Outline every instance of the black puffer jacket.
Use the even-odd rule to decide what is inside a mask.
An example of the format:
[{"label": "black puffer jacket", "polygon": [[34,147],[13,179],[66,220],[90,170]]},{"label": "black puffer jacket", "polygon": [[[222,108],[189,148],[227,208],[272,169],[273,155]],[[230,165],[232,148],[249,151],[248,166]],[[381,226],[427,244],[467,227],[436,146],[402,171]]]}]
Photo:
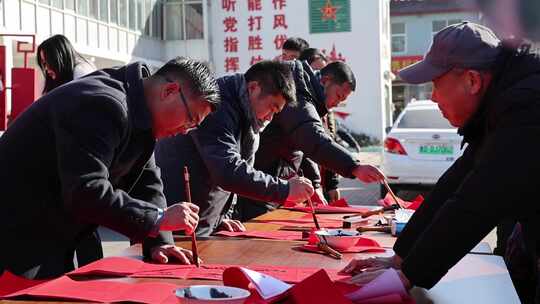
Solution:
[{"label": "black puffer jacket", "polygon": [[402,270],[414,285],[431,288],[463,257],[504,218],[523,220],[537,219],[540,207],[536,199],[540,182],[537,176],[540,171],[540,159],[537,154],[540,148],[540,60],[536,55],[519,53],[506,49],[499,59],[493,80],[478,111],[460,131],[468,145],[463,154],[441,177],[432,192],[414,215],[398,239],[394,247],[395,252],[404,259]]}]

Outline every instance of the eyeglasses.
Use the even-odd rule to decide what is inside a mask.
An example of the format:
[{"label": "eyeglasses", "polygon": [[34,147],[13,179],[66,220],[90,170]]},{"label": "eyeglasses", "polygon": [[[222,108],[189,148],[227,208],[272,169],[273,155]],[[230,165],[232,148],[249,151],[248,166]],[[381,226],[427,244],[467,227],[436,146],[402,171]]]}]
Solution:
[{"label": "eyeglasses", "polygon": [[199,126],[199,122],[194,118],[190,108],[189,107],[187,103],[186,98],[182,92],[182,90],[177,91],[180,93],[180,98],[182,101],[182,102],[186,108],[188,115],[189,120],[188,127],[190,129],[195,129]]}]

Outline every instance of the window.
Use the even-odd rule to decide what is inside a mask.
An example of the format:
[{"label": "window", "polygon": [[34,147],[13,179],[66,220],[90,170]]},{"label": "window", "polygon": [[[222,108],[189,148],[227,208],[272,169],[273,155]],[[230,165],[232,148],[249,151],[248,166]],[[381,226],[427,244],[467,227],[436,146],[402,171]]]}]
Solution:
[{"label": "window", "polygon": [[144,26],[144,34],[148,36],[150,36],[151,30],[151,16],[153,9],[152,3],[151,0],[145,0],[145,12],[144,21],[145,19]]},{"label": "window", "polygon": [[202,3],[192,3],[185,5],[185,14],[186,18],[185,19],[186,39],[202,39],[204,34],[203,9]]},{"label": "window", "polygon": [[99,1],[97,0],[93,0],[89,1],[89,16],[95,19],[98,19],[99,3]]},{"label": "window", "polygon": [[63,9],[63,0],[52,0],[51,3],[52,6],[59,9]]},{"label": "window", "polygon": [[192,1],[170,0],[166,4],[165,14],[166,12],[165,21],[166,27],[165,38],[169,40],[200,39],[204,37],[203,5],[201,1]]},{"label": "window", "polygon": [[144,27],[144,18],[145,20],[144,5],[143,0],[138,0],[136,1],[137,9],[137,29],[143,31]]},{"label": "window", "polygon": [[118,24],[118,0],[109,0],[110,14],[110,22],[113,23]]},{"label": "window", "polygon": [[435,34],[449,25],[460,23],[463,21],[460,19],[451,19],[449,20],[436,20],[432,21],[432,32],[434,36]]},{"label": "window", "polygon": [[159,2],[154,2],[152,21],[152,36],[156,38],[161,39],[162,37],[162,9],[163,5]]},{"label": "window", "polygon": [[183,31],[183,18],[182,3],[175,2],[173,3],[167,3],[165,7],[166,28],[165,35],[165,39],[170,40],[180,40],[184,38]]},{"label": "window", "polygon": [[407,110],[398,123],[398,128],[413,128],[448,129],[453,129],[448,120],[443,117],[441,111],[436,108],[432,109],[421,109]]},{"label": "window", "polygon": [[65,9],[75,11],[75,6],[76,8],[75,1],[75,0],[65,0]]},{"label": "window", "polygon": [[129,0],[129,28],[132,30],[136,30],[137,21],[136,14],[136,4],[135,0]]},{"label": "window", "polygon": [[128,14],[127,5],[127,0],[119,0],[119,13],[120,11],[119,18],[119,25],[125,27],[127,27],[127,18]]},{"label": "window", "polygon": [[50,0],[39,0],[39,2],[43,4],[50,5]]},{"label": "window", "polygon": [[391,26],[391,31],[392,39],[391,37],[392,47],[392,53],[402,53],[406,52],[406,28],[405,23],[399,22],[401,23],[392,23]]},{"label": "window", "polygon": [[108,22],[108,0],[99,0],[99,18],[101,21]]},{"label": "window", "polygon": [[77,13],[84,16],[88,16],[88,0],[78,0],[77,3]]}]

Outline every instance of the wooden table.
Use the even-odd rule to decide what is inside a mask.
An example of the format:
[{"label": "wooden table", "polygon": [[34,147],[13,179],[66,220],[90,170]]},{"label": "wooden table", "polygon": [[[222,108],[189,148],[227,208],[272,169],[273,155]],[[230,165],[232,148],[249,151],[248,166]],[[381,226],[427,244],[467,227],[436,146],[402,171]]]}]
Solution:
[{"label": "wooden table", "polygon": [[[454,267],[433,289],[428,291],[417,288],[413,289],[413,296],[421,303],[520,303],[503,262],[499,257],[483,254],[470,254]],[[198,244],[200,257],[207,263],[251,265],[272,265],[318,267],[329,269],[341,269],[353,258],[367,257],[374,254],[344,254],[342,260],[336,260],[325,255],[294,250],[291,248],[304,243],[299,241],[288,241],[211,237],[206,239],[199,239]],[[301,217],[305,214],[286,210],[277,210],[260,217],[246,224],[248,230],[277,230],[281,226],[260,222],[265,220],[280,219],[293,219]],[[123,278],[114,280],[129,282],[156,281],[174,283],[180,285],[203,284],[221,284],[216,281],[143,278],[145,279]],[[396,239],[386,234],[376,233],[368,233],[369,237],[376,239],[382,246],[387,248],[385,255],[392,255],[391,247]],[[140,245],[134,245],[125,250],[121,255],[140,258],[141,250]],[[5,301],[5,303],[59,303],[57,302],[27,301]],[[179,240],[177,244],[186,248],[190,248],[190,240]],[[318,215],[330,218],[342,217],[344,215]]]}]

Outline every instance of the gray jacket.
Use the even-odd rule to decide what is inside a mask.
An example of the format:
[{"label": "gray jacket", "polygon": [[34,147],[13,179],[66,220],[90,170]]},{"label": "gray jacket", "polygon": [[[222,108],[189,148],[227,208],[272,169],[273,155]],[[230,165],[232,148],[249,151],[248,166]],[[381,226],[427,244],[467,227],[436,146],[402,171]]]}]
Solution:
[{"label": "gray jacket", "polygon": [[217,111],[208,116],[198,129],[186,135],[180,135],[161,141],[156,147],[156,160],[163,173],[164,190],[168,203],[175,203],[179,201],[185,201],[185,192],[182,172],[183,166],[187,166],[190,172],[192,201],[200,207],[200,221],[197,231],[198,235],[206,236],[214,232],[224,218],[229,218],[236,201],[236,194],[254,199],[281,203],[287,198],[289,190],[288,183],[257,170],[253,169],[253,158],[258,142],[259,134],[254,132],[246,111],[242,104],[241,98],[246,95],[243,74],[236,74],[218,79],[222,103]]}]

